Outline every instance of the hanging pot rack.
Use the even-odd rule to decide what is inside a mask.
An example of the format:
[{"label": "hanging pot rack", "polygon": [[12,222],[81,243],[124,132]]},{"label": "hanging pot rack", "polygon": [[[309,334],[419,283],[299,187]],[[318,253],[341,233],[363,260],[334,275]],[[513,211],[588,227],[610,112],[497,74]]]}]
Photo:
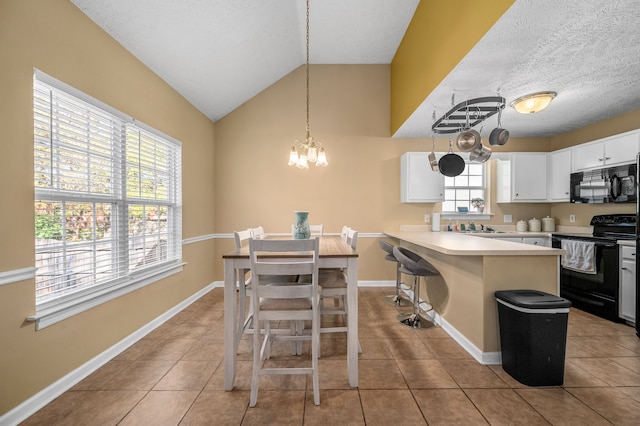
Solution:
[{"label": "hanging pot rack", "polygon": [[436,134],[444,134],[457,133],[474,127],[497,113],[505,107],[505,98],[498,96],[493,96],[489,97],[483,97],[471,99],[459,103],[452,108],[440,118],[432,124],[432,131]]}]

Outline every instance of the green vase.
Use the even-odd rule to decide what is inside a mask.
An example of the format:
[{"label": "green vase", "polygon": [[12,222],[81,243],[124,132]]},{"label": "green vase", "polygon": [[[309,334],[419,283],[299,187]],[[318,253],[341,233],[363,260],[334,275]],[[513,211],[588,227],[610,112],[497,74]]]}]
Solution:
[{"label": "green vase", "polygon": [[308,216],[309,212],[305,211],[295,211],[295,222],[293,230],[293,235],[294,239],[306,239],[310,238],[310,229],[308,221]]}]

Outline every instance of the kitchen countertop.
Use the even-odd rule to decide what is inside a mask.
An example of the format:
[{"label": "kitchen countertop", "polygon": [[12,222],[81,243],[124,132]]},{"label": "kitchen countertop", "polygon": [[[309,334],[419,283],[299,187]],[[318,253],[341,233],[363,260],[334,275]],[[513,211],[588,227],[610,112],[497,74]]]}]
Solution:
[{"label": "kitchen countertop", "polygon": [[525,289],[536,290],[558,295],[559,259],[563,250],[502,240],[497,238],[550,237],[549,233],[532,233],[502,232],[494,234],[468,234],[457,232],[434,232],[412,229],[400,231],[389,231],[384,233],[397,245],[413,251],[428,261],[439,271],[439,275],[429,277],[420,281],[422,297],[433,306],[432,313],[436,322],[477,360],[483,364],[498,364],[500,360],[500,346],[497,304],[495,298],[495,291]]},{"label": "kitchen countertop", "polygon": [[538,256],[561,255],[565,252],[559,249],[538,246],[500,240],[496,238],[522,237],[550,237],[551,233],[519,232],[484,233],[480,234],[453,232],[425,232],[403,231],[385,231],[386,235],[444,254],[460,256]]}]

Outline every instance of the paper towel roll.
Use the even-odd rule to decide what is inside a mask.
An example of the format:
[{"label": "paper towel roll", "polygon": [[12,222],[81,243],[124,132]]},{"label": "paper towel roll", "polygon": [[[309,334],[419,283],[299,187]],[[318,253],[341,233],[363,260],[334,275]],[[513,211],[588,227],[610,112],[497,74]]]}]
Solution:
[{"label": "paper towel roll", "polygon": [[433,213],[432,230],[434,232],[439,232],[440,230],[440,213]]}]

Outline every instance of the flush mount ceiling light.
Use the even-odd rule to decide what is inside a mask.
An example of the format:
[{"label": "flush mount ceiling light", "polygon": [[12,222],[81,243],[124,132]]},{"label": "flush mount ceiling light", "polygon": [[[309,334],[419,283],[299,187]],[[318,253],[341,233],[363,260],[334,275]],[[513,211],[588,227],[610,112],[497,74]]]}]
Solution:
[{"label": "flush mount ceiling light", "polygon": [[320,141],[316,140],[310,135],[309,116],[310,95],[309,91],[309,11],[309,0],[306,3],[306,140],[295,140],[291,148],[288,165],[303,169],[309,169],[309,162],[314,163],[318,166],[327,166],[328,164],[325,151]]},{"label": "flush mount ceiling light", "polygon": [[546,108],[555,97],[558,94],[555,92],[540,92],[520,97],[509,104],[518,112],[524,114],[536,113]]}]

